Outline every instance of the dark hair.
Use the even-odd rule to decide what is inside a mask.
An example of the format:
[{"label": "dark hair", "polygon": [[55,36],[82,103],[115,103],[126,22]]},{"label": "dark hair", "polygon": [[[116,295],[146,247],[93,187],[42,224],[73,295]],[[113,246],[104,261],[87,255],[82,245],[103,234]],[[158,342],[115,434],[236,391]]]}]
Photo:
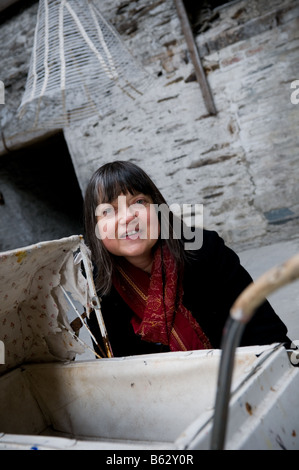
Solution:
[{"label": "dark hair", "polygon": [[[112,276],[114,264],[114,256],[110,254],[96,234],[95,230],[97,222],[96,213],[97,206],[101,203],[110,203],[118,197],[121,193],[125,194],[128,192],[132,194],[139,192],[151,197],[154,204],[168,208],[168,206],[163,196],[151,179],[143,170],[132,162],[124,161],[116,161],[105,164],[95,171],[90,180],[86,190],[84,204],[85,237],[87,245],[91,251],[91,257],[96,269],[95,283],[100,296],[106,294],[110,291],[112,284]],[[175,259],[180,272],[183,267],[185,255],[182,241],[175,234],[174,214],[169,210],[167,214],[163,211],[157,215],[165,220],[168,225],[169,235],[166,240],[158,239],[157,244],[166,243]]]}]

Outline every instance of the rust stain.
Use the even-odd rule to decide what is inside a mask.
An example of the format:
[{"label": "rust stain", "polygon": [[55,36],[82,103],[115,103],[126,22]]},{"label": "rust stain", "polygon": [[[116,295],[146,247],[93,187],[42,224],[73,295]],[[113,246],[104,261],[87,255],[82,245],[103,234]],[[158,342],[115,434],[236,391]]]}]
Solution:
[{"label": "rust stain", "polygon": [[245,404],[245,407],[247,411],[251,416],[252,414],[252,407],[247,401]]},{"label": "rust stain", "polygon": [[15,255],[17,258],[17,262],[20,263],[27,257],[27,252],[25,251],[18,251]]},{"label": "rust stain", "polygon": [[106,353],[108,358],[109,358],[113,357],[113,353],[111,347],[110,342],[108,338],[109,337],[104,336],[102,337],[104,344]]},{"label": "rust stain", "polygon": [[294,429],[292,432],[292,436],[295,437],[296,437],[296,432]]}]

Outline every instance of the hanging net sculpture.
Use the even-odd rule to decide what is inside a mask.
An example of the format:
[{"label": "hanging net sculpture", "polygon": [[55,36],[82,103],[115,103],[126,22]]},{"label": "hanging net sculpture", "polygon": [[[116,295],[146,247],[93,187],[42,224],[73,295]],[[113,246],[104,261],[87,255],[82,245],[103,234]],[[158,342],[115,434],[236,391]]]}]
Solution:
[{"label": "hanging net sculpture", "polygon": [[137,99],[152,83],[152,79],[135,60],[126,48],[117,32],[103,17],[97,7],[98,0],[40,0],[31,59],[25,90],[19,110],[19,117],[29,119],[33,122],[33,128],[46,127],[65,127],[79,120],[96,115],[100,118],[122,107],[124,98]]}]

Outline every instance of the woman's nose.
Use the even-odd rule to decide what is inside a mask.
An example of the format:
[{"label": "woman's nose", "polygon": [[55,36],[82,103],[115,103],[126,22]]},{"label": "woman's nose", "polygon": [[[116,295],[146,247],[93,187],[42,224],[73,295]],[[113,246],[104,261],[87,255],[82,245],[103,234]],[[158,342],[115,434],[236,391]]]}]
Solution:
[{"label": "woman's nose", "polygon": [[123,224],[127,224],[132,221],[135,217],[136,216],[135,211],[133,207],[127,205],[126,201],[119,201],[118,208],[119,223]]},{"label": "woman's nose", "polygon": [[122,224],[127,224],[131,222],[135,217],[135,213],[128,208],[127,208],[126,212],[121,213],[119,216],[119,222]]}]

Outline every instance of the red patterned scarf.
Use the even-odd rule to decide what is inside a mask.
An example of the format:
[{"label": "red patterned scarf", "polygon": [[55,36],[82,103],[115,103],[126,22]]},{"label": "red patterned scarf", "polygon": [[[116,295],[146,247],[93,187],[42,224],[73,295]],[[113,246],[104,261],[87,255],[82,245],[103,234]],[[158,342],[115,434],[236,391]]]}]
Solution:
[{"label": "red patterned scarf", "polygon": [[[113,277],[113,284],[121,296],[134,312],[131,322],[134,330],[143,340],[170,346],[170,351],[208,349],[212,348],[210,342],[189,310],[184,307],[182,303],[183,292],[182,285],[178,286],[178,275],[176,263],[167,246],[163,245],[162,251],[159,247],[155,253],[153,264],[150,276],[142,270],[134,266],[122,257],[117,267],[117,271]],[[165,268],[165,278],[163,283],[162,263]],[[176,297],[178,293],[178,300],[176,308]]]}]

